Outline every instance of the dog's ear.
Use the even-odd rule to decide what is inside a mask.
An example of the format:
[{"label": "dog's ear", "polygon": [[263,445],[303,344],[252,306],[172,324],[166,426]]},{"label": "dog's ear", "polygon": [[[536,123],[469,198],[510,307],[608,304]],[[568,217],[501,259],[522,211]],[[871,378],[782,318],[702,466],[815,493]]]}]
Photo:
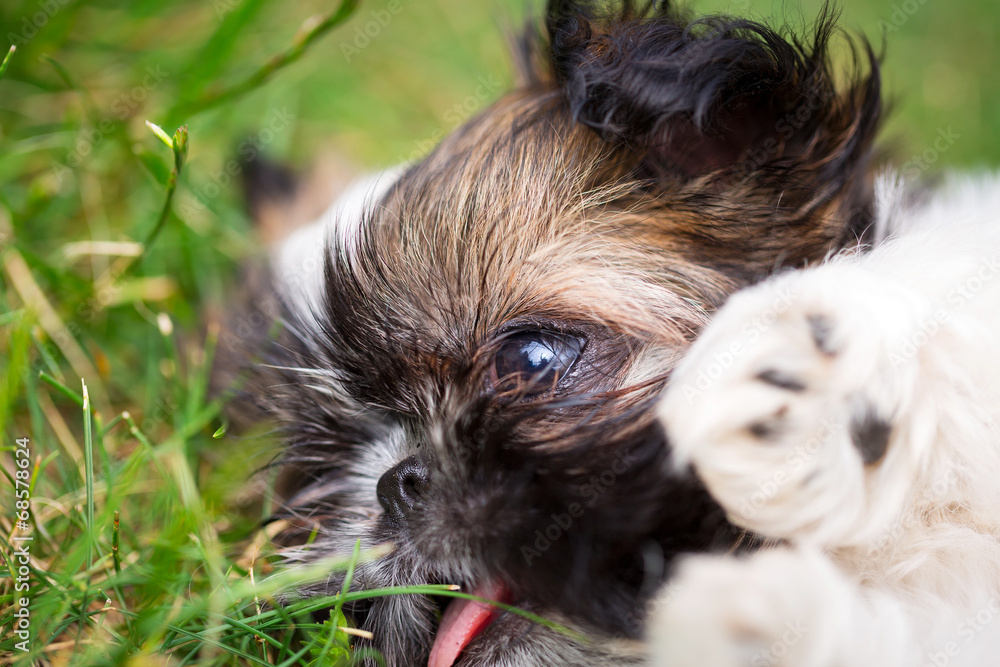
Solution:
[{"label": "dog's ear", "polygon": [[731,17],[710,17],[691,22],[683,13],[657,2],[654,9],[640,9],[627,0],[612,12],[602,10],[602,3],[552,0],[548,10],[549,65],[577,121],[595,130],[606,140],[641,155],[638,176],[653,179],[688,179],[708,174],[731,182],[756,178],[763,173],[795,173],[801,186],[833,196],[855,170],[864,169],[881,113],[878,61],[866,41],[858,49],[850,39],[844,40],[853,53],[855,67],[849,82],[840,89],[835,84],[829,52],[835,17],[828,7],[822,11],[810,40],[787,38],[759,23]]}]

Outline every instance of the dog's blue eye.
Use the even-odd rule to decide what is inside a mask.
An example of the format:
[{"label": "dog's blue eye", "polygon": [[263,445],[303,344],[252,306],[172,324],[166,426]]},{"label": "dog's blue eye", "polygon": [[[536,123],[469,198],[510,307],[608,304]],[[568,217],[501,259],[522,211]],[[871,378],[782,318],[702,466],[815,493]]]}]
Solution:
[{"label": "dog's blue eye", "polygon": [[504,391],[521,390],[527,395],[535,395],[553,389],[569,371],[579,356],[583,346],[583,340],[567,335],[544,332],[521,332],[506,337],[501,344],[495,358],[493,373],[493,382],[497,388]]}]

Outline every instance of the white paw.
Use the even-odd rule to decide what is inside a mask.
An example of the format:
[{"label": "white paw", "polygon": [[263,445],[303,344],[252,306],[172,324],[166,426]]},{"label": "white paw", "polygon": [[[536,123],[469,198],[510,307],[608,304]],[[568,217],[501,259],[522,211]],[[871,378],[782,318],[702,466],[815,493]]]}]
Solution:
[{"label": "white paw", "polygon": [[774,549],[743,559],[720,556],[694,556],[681,563],[672,581],[655,606],[648,626],[653,667],[887,667],[914,664],[907,652],[912,644],[898,607],[886,598],[865,596],[824,557],[817,552]]},{"label": "white paw", "polygon": [[[907,466],[894,461],[893,443],[900,433],[900,415],[908,406],[921,351],[909,355],[907,344],[926,316],[925,307],[907,290],[845,263],[792,273],[735,295],[718,314],[675,372],[659,412],[679,464],[691,463],[714,497],[724,506],[734,522],[764,535],[833,547],[872,538],[898,511],[906,492],[905,483],[890,490],[878,487],[878,471],[886,465]],[[884,495],[874,502],[872,492]]]}]

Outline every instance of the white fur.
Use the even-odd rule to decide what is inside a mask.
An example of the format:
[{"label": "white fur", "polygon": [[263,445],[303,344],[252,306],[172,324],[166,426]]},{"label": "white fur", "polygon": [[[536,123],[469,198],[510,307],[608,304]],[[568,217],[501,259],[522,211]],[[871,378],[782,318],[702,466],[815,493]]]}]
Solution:
[{"label": "white fur", "polygon": [[[655,665],[713,666],[746,665],[908,667],[1000,664],[1000,177],[952,177],[934,197],[917,205],[905,205],[906,186],[891,174],[878,183],[878,242],[871,252],[844,253],[814,268],[784,274],[731,297],[676,370],[659,412],[680,465],[691,464],[734,523],[788,544],[747,558],[694,556],[681,566],[675,584],[662,597],[651,628]],[[865,414],[878,416],[893,425],[887,451],[881,461],[865,466],[850,429]],[[758,378],[766,370],[803,385],[797,391]],[[789,642],[788,622],[810,626]],[[817,322],[822,323],[822,346],[817,344]]]},{"label": "white fur", "polygon": [[273,260],[277,288],[299,318],[306,322],[314,322],[314,314],[319,312],[323,285],[323,270],[325,255],[335,238],[349,254],[358,236],[365,212],[376,203],[399,177],[405,167],[398,166],[357,180],[350,184],[332,205],[315,221],[295,231],[277,247]]}]

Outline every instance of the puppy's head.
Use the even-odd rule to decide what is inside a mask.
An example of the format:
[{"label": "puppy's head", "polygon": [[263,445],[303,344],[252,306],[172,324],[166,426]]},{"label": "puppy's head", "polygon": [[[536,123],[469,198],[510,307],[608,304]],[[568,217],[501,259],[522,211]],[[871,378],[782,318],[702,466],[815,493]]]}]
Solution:
[{"label": "puppy's head", "polygon": [[[393,554],[360,566],[354,585],[368,588],[421,583],[454,583],[597,633],[635,638],[640,632],[643,602],[663,580],[676,553],[735,547],[741,537],[692,477],[667,477],[669,447],[650,410],[676,362],[727,295],[781,267],[796,267],[863,238],[868,218],[868,160],[880,110],[877,71],[870,50],[855,59],[868,63],[842,86],[835,85],[827,47],[834,28],[826,13],[809,41],[787,40],[762,25],[727,17],[693,21],[672,10],[639,11],[630,2],[612,12],[587,3],[553,2],[539,38],[525,40],[525,83],[448,138],[424,160],[405,169],[360,209],[333,220],[315,283],[277,280],[287,306],[282,339],[269,347],[255,383],[258,398],[286,430],[285,515],[296,527],[283,537],[289,544],[319,528],[310,547],[291,551],[291,559],[350,552],[354,544],[395,543]],[[413,595],[375,598],[349,609],[390,665],[434,664],[606,664],[613,644],[583,646],[508,614],[477,634],[475,607],[455,602],[440,621],[441,602]],[[335,592],[341,583],[335,577],[318,592]]]}]

